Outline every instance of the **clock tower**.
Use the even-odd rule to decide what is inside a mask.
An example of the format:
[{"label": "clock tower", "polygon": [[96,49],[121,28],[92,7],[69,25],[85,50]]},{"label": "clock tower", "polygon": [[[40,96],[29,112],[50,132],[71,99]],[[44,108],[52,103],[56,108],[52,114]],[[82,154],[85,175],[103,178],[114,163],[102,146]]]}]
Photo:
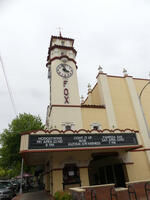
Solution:
[{"label": "clock tower", "polygon": [[82,128],[82,122],[81,109],[79,91],[78,87],[77,74],[77,67],[75,59],[77,53],[73,46],[74,40],[69,38],[65,38],[61,36],[51,36],[50,46],[48,52],[47,63],[46,65],[48,69],[48,75],[50,87],[50,103],[47,109],[47,114],[46,125],[49,130],[53,129],[66,130],[77,130]]}]

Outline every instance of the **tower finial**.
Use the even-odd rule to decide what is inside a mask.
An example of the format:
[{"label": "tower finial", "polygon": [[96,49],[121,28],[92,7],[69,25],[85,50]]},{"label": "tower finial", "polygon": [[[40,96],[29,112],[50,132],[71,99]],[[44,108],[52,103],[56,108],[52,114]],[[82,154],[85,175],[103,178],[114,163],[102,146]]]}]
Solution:
[{"label": "tower finial", "polygon": [[84,102],[84,98],[82,94],[81,96],[81,104],[85,103]]},{"label": "tower finial", "polygon": [[123,72],[124,76],[128,76],[127,70],[124,68],[123,67]]},{"label": "tower finial", "polygon": [[98,68],[99,73],[103,73],[103,69],[100,64]]},{"label": "tower finial", "polygon": [[91,92],[91,85],[92,84],[88,83],[88,92]]},{"label": "tower finial", "polygon": [[61,30],[63,29],[60,27],[56,28],[59,30],[59,36],[62,37]]}]

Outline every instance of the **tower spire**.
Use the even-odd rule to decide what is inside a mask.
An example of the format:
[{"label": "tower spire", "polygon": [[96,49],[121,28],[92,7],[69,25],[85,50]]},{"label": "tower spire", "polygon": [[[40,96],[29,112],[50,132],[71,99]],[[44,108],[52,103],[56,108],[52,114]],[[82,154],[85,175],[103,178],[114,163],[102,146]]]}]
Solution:
[{"label": "tower spire", "polygon": [[63,29],[60,27],[56,28],[59,30],[59,37],[62,37],[61,30]]}]

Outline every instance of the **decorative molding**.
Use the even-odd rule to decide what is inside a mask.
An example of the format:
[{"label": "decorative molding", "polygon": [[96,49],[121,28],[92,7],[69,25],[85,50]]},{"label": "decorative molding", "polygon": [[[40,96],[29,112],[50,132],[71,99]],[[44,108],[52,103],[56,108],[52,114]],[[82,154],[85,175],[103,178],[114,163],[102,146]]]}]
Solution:
[{"label": "decorative molding", "polygon": [[77,107],[81,108],[79,107],[84,108],[102,108],[102,109],[106,107],[103,105],[90,105],[86,104],[76,105],[64,105],[54,104],[50,106],[52,107],[50,108],[55,107]]},{"label": "decorative molding", "polygon": [[22,135],[26,135],[26,134],[30,135],[32,133],[36,133],[40,131],[45,132],[43,133],[54,134],[51,132],[58,132],[60,134],[64,134],[68,132],[71,133],[69,132],[76,134],[81,133],[79,132],[92,133],[94,131],[94,132],[99,133],[104,133],[108,134],[105,132],[112,133],[116,133],[118,131],[120,133],[128,133],[130,132],[135,133],[139,133],[139,131],[137,130],[135,130],[127,128],[128,129],[109,129],[97,130],[92,130],[94,129],[90,130],[83,129],[75,130],[68,130],[62,131],[64,130],[53,129],[49,131],[50,130],[35,130],[23,133],[19,133]]},{"label": "decorative molding", "polygon": [[96,77],[97,79],[100,74],[103,75],[107,75],[107,73],[99,72],[97,76]]},{"label": "decorative molding", "polygon": [[91,105],[85,104],[81,104],[81,108],[101,108],[105,109],[105,105]]},{"label": "decorative molding", "polygon": [[74,48],[74,47],[67,46],[55,45],[54,46],[50,46],[48,50],[48,54],[50,54],[51,51],[56,48],[61,49],[68,50],[72,50],[75,54],[76,56],[77,52]]},{"label": "decorative molding", "polygon": [[150,148],[144,148],[144,149],[132,150],[130,151],[134,152],[145,151],[150,151]]},{"label": "decorative molding", "polygon": [[137,78],[133,78],[133,79],[138,80],[150,81],[150,79]]},{"label": "decorative molding", "polygon": [[[48,65],[50,65],[52,61],[57,59],[60,60],[63,58],[66,58],[70,61],[74,62],[74,65],[75,63],[77,70],[78,68],[76,64],[76,61],[74,59],[70,58],[66,55],[61,55],[63,56],[58,56],[54,57],[51,59],[50,60],[50,61],[46,63],[46,67],[48,67]],[[49,55],[47,58],[47,62],[49,59]]]},{"label": "decorative molding", "polygon": [[34,153],[47,152],[59,152],[63,151],[61,152],[68,151],[66,152],[71,151],[78,151],[93,150],[105,150],[116,149],[114,150],[119,149],[117,150],[122,149],[123,149],[127,151],[131,151],[131,149],[140,148],[143,146],[141,145],[136,145],[132,146],[118,146],[102,147],[92,147],[88,148],[90,147],[86,148],[72,148],[68,149],[70,148],[65,149],[67,148],[63,149],[54,149],[38,150],[26,150],[20,151],[20,154],[30,153]]},{"label": "decorative molding", "polygon": [[51,108],[54,107],[82,107],[79,105],[63,105],[57,104],[53,104],[52,103]]},{"label": "decorative molding", "polygon": [[98,73],[98,75],[97,74],[96,79],[99,75],[99,74],[106,75],[107,75],[108,78],[109,77],[119,78],[123,78],[130,77],[136,80],[139,80],[150,81],[150,79],[142,78],[137,78],[129,75],[124,77],[125,76],[117,76],[113,75],[109,75],[106,74],[108,73]]}]

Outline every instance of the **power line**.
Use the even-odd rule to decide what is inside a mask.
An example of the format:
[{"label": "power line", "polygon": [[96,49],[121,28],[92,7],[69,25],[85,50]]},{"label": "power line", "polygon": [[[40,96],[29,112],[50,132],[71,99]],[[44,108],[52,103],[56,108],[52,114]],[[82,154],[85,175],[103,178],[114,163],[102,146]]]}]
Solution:
[{"label": "power line", "polygon": [[15,104],[11,89],[9,85],[5,70],[3,62],[1,55],[0,56],[0,60],[1,64],[5,79],[8,91],[12,105],[15,115],[17,116],[17,113]]}]

